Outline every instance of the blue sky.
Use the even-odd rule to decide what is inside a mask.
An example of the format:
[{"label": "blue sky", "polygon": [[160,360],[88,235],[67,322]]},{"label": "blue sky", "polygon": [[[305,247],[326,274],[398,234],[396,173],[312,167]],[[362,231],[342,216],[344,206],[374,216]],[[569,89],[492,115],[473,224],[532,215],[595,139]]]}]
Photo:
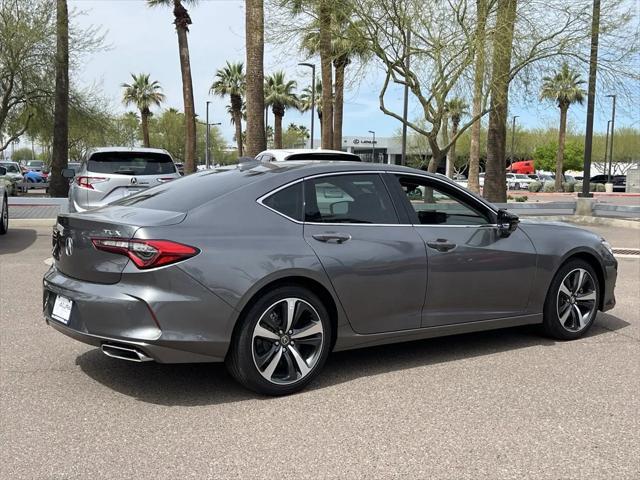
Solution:
[{"label": "blue sky", "polygon": [[[172,22],[173,16],[170,8],[148,8],[144,0],[69,0],[70,9],[83,13],[76,20],[81,26],[99,26],[106,35],[106,43],[109,48],[85,58],[79,82],[82,86],[97,83],[116,111],[126,111],[120,101],[121,83],[130,81],[130,73],[150,73],[152,78],[160,82],[167,97],[166,107],[182,108],[182,93],[176,34]],[[207,94],[216,70],[224,65],[226,61],[244,61],[244,2],[239,0],[201,0],[196,6],[189,9],[193,22],[189,37],[196,112],[204,121],[206,100],[211,101],[210,118],[212,122],[222,122],[221,131],[230,144],[234,132],[225,109],[228,101]],[[379,111],[378,94],[382,79],[378,68],[372,67],[355,83],[357,87],[345,93],[344,135],[368,135],[367,130],[374,130],[379,137],[395,135],[401,124]],[[310,83],[310,70],[296,65],[304,59],[296,52],[287,52],[268,46],[265,61],[265,72],[284,69],[288,77],[297,80],[300,90]],[[557,126],[558,109],[547,103],[535,105],[518,105],[513,102],[511,115],[519,115],[519,125],[530,127]],[[596,129],[604,132],[610,113],[610,103],[607,98],[597,102]],[[587,104],[571,108],[569,122],[578,129],[583,130]],[[631,113],[621,112],[616,120],[617,125],[637,125],[640,119],[637,110]],[[387,103],[401,112],[402,90],[397,88],[388,92]],[[309,115],[290,111],[285,116],[285,125],[291,122],[309,125]],[[420,111],[416,104],[409,109],[417,115]]]}]

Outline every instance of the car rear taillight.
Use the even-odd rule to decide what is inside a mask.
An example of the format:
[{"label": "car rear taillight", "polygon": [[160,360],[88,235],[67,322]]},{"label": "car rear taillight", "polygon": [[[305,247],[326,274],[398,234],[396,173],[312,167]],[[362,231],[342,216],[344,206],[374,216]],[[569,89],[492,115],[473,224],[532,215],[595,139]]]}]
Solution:
[{"label": "car rear taillight", "polygon": [[122,255],[128,256],[135,264],[140,269],[145,269],[154,268],[171,264],[191,258],[199,253],[199,249],[186,245],[175,242],[164,240],[126,240],[115,238],[92,238],[92,243],[96,249]]},{"label": "car rear taillight", "polygon": [[93,190],[94,189],[93,184],[99,183],[103,182],[108,181],[108,178],[102,177],[96,177],[80,176],[75,179],[76,184],[80,187]]}]

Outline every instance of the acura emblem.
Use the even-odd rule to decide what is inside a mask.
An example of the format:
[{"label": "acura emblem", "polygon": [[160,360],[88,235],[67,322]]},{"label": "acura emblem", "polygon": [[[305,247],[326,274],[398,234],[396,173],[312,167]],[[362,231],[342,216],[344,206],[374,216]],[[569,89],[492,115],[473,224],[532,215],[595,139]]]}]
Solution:
[{"label": "acura emblem", "polygon": [[73,252],[73,241],[71,237],[67,237],[65,243],[65,252],[67,256],[71,256]]},{"label": "acura emblem", "polygon": [[136,183],[137,185],[138,181],[136,177],[132,177],[130,181],[130,183],[135,185]]}]

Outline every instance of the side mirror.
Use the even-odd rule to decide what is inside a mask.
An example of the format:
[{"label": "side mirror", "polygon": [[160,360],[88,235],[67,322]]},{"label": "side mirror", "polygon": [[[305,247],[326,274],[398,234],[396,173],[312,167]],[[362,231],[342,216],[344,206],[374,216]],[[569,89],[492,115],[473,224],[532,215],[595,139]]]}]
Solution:
[{"label": "side mirror", "polygon": [[497,227],[499,232],[502,237],[507,237],[516,230],[520,221],[518,216],[503,209],[499,209],[497,217]]},{"label": "side mirror", "polygon": [[62,174],[63,178],[72,179],[75,177],[75,170],[71,168],[64,168],[66,169],[62,169]]}]

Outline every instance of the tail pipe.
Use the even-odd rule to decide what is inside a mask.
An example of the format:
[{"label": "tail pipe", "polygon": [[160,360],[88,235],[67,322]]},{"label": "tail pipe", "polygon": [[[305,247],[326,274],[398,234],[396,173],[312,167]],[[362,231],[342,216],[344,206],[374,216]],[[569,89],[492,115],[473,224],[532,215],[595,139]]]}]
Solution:
[{"label": "tail pipe", "polygon": [[104,343],[101,347],[103,353],[109,357],[136,362],[144,362],[153,361],[153,358],[147,355],[138,349],[134,347],[120,345],[108,344]]}]

